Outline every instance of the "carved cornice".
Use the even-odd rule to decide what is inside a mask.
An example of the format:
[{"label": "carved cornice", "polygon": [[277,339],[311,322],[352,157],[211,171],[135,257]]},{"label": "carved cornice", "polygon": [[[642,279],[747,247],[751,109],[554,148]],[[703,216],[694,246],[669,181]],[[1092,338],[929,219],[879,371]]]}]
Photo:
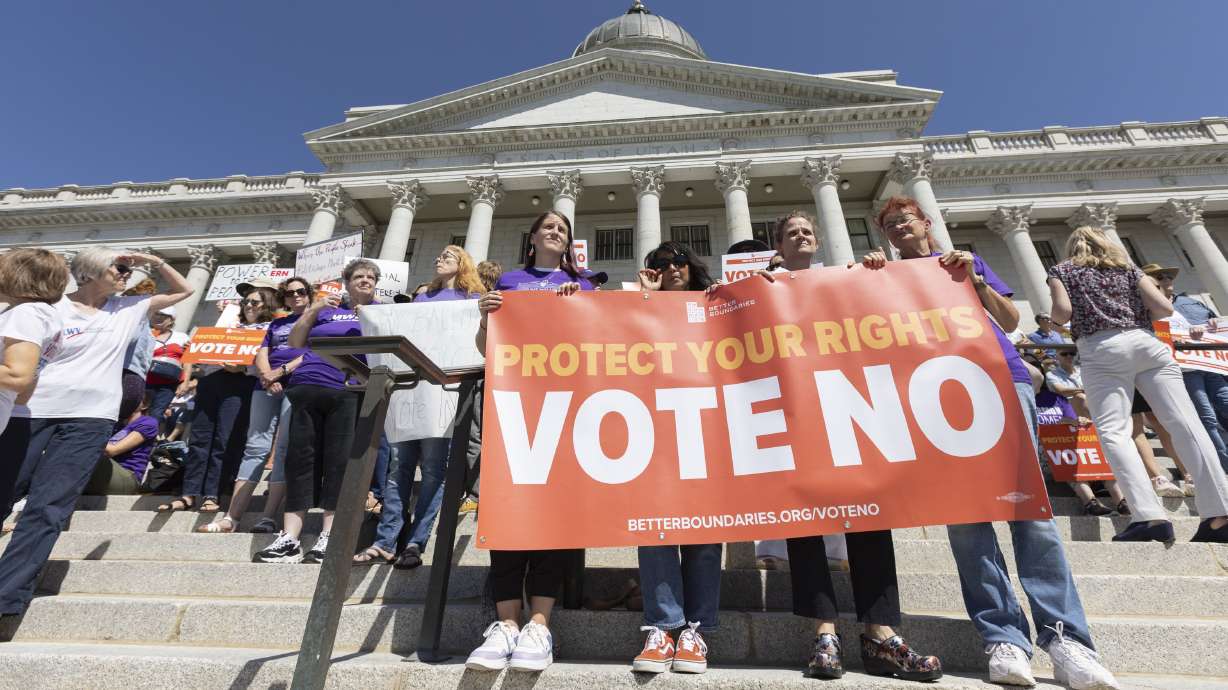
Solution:
[{"label": "carved cornice", "polygon": [[387,186],[392,195],[393,207],[404,207],[416,214],[420,208],[429,202],[430,198],[416,178],[403,182],[388,182]]},{"label": "carved cornice", "polygon": [[632,184],[636,192],[637,199],[646,194],[651,194],[660,197],[664,190],[664,165],[645,167],[634,167],[630,169]]},{"label": "carved cornice", "polygon": [[[139,253],[146,254],[163,258],[153,247],[146,246],[134,248],[132,251]],[[145,263],[134,265],[133,268],[143,272],[147,275],[154,275],[154,270],[151,263],[145,261]]]},{"label": "carved cornice", "polygon": [[250,244],[253,257],[253,263],[267,263],[277,267],[281,266],[288,258],[289,254],[288,250],[279,243],[275,241],[267,241],[265,242],[253,242]]},{"label": "carved cornice", "polygon": [[193,203],[166,199],[152,200],[148,203],[119,202],[114,205],[90,205],[18,210],[0,210],[0,229],[31,227],[86,225],[109,223],[129,223],[140,224],[152,221],[172,221],[179,220],[198,221],[209,218],[228,218],[267,215],[286,215],[309,214],[315,209],[311,199],[301,194],[279,199],[251,199],[197,200]]},{"label": "carved cornice", "polygon": [[1083,203],[1065,222],[1073,229],[1085,226],[1095,227],[1104,230],[1116,230],[1117,203]]},{"label": "carved cornice", "polygon": [[1000,237],[1004,238],[1013,233],[1020,232],[1026,233],[1033,222],[1031,216],[1032,204],[1017,206],[998,206],[991,214],[986,224],[989,229]]},{"label": "carved cornice", "polygon": [[715,163],[715,177],[714,184],[717,190],[724,194],[731,190],[736,189],[746,190],[750,184],[751,180],[750,174],[751,160],[740,161],[720,162]]},{"label": "carved cornice", "polygon": [[842,156],[837,154],[832,156],[812,157],[805,158],[803,162],[803,172],[800,179],[805,187],[812,190],[823,184],[837,184],[840,178],[839,173]]},{"label": "carved cornice", "polygon": [[488,176],[467,176],[466,181],[470,189],[472,203],[485,203],[493,207],[497,207],[505,197],[504,189],[498,175]]},{"label": "carved cornice", "polygon": [[309,191],[315,207],[315,211],[324,211],[339,217],[345,207],[349,205],[348,197],[339,184],[332,184]]},{"label": "carved cornice", "polygon": [[1214,145],[1160,147],[1156,146],[1131,150],[1116,150],[1109,153],[1056,151],[1039,154],[941,160],[934,170],[934,184],[949,187],[965,184],[987,184],[1016,182],[1069,181],[1158,176],[1168,173],[1183,175],[1228,172],[1228,146]]},{"label": "carved cornice", "polygon": [[1152,222],[1173,232],[1188,224],[1203,224],[1203,216],[1205,197],[1183,199],[1175,198],[1169,199],[1152,213],[1149,218]]},{"label": "carved cornice", "polygon": [[191,261],[191,269],[200,268],[205,270],[210,273],[213,273],[219,263],[226,259],[225,254],[213,244],[189,244],[185,247]]},{"label": "carved cornice", "polygon": [[929,179],[933,176],[933,153],[926,152],[917,154],[905,153],[896,153],[888,173],[890,179],[902,185],[916,178]]},{"label": "carved cornice", "polygon": [[569,198],[575,201],[579,200],[583,191],[582,180],[580,170],[575,169],[564,171],[547,171],[546,176],[553,198]]}]

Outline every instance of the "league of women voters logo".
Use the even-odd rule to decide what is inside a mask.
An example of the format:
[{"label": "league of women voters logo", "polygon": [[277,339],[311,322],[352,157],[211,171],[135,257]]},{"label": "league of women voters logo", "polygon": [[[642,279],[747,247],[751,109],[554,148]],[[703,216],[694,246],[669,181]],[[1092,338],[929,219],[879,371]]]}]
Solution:
[{"label": "league of women voters logo", "polygon": [[[938,524],[1049,518],[1049,505],[1031,439],[1001,348],[963,269],[945,269],[934,260],[918,259],[879,269],[811,269],[788,281],[739,281],[697,301],[695,293],[585,293],[563,300],[551,296],[511,292],[491,319],[487,345],[482,488],[495,497],[479,516],[478,545],[497,549],[560,548],[740,541]],[[663,519],[662,528],[639,529],[645,519]],[[568,329],[541,329],[542,322],[570,324]],[[824,506],[850,506],[849,511],[815,510]]]}]

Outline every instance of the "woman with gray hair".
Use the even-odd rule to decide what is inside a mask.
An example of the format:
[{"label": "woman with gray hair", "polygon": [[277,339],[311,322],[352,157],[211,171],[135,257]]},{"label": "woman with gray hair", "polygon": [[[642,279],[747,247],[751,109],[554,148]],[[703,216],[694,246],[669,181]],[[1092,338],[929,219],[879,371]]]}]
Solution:
[{"label": "woman with gray hair", "polygon": [[[0,562],[0,615],[21,614],[29,604],[38,575],[85,486],[117,421],[122,394],[122,364],[129,341],[152,313],[186,299],[194,291],[181,274],[159,257],[137,253],[126,254],[106,247],[90,247],[77,254],[70,266],[78,288],[54,304],[62,322],[59,343],[48,349],[33,392],[26,404],[15,407],[10,424],[0,436],[0,457],[8,464],[21,463],[17,476],[0,477],[0,519],[9,515],[15,496],[25,494],[28,502]],[[150,263],[170,289],[166,294],[127,297],[115,296],[123,291],[133,263]]]}]

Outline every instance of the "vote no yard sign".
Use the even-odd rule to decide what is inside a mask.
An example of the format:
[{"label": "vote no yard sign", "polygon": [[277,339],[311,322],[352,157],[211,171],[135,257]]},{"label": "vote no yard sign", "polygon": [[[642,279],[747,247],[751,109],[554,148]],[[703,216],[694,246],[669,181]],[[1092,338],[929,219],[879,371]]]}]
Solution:
[{"label": "vote no yard sign", "polygon": [[1047,424],[1038,426],[1038,435],[1045,459],[1049,462],[1054,480],[1064,482],[1113,480],[1114,476],[1101,446],[1095,425],[1080,427],[1063,424]]},{"label": "vote no yard sign", "polygon": [[248,365],[253,362],[264,340],[266,331],[262,329],[238,329],[211,327],[200,327],[193,334],[182,359],[183,363]]}]

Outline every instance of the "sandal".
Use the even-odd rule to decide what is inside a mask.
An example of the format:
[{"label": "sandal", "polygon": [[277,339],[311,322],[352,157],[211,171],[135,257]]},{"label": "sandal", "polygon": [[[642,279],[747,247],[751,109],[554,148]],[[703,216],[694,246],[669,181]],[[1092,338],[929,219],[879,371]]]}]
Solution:
[{"label": "sandal", "polygon": [[193,503],[190,497],[186,496],[182,496],[172,500],[168,503],[161,504],[155,509],[159,512],[176,512],[189,510],[193,507]]},{"label": "sandal", "polygon": [[[236,525],[234,520],[227,516],[223,516],[217,520],[201,526],[195,530],[199,533],[234,533],[236,530]],[[227,527],[223,528],[222,523],[226,523]]]},{"label": "sandal", "polygon": [[362,552],[353,556],[353,565],[358,566],[367,566],[376,564],[377,561],[383,564],[393,564],[396,560],[396,556],[374,546],[370,546]]},{"label": "sandal", "polygon": [[205,498],[202,502],[198,512],[205,513],[217,513],[220,509],[220,505],[214,498]]}]

